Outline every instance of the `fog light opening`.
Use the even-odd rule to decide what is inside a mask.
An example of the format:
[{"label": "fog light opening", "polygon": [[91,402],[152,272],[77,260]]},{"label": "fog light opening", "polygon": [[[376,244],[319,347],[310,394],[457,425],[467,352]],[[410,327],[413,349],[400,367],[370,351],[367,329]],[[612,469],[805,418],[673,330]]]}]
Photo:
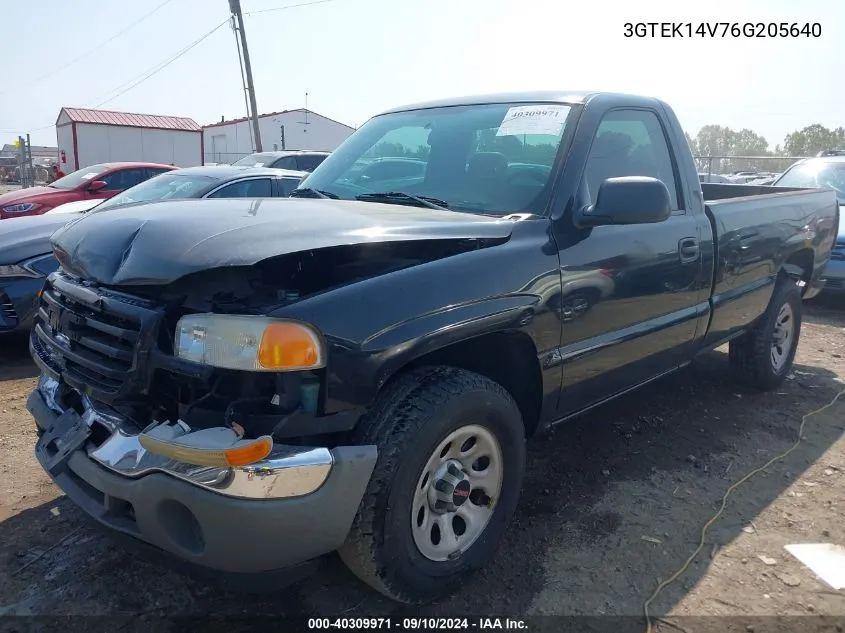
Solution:
[{"label": "fog light opening", "polygon": [[174,500],[165,500],[159,504],[158,509],[159,520],[166,534],[174,544],[193,555],[199,555],[204,552],[205,546],[203,530],[195,516],[185,505]]}]

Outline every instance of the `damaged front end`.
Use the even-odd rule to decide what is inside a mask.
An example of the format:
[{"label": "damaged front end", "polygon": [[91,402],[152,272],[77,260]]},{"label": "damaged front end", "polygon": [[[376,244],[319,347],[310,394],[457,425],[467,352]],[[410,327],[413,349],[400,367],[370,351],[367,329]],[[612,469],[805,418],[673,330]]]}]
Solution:
[{"label": "damaged front end", "polygon": [[[198,272],[164,285],[109,286],[80,279],[62,270],[50,276],[41,294],[30,342],[32,356],[43,372],[37,392],[57,416],[72,412],[84,421],[88,431],[85,447],[90,460],[123,476],[135,478],[160,471],[221,494],[252,498],[274,498],[309,494],[321,486],[332,467],[332,449],[345,444],[364,410],[348,409],[329,414],[325,411],[327,346],[322,334],[308,324],[264,316],[304,299],[346,285],[486,246],[486,240],[454,239],[346,245],[276,256],[249,266],[227,267]],[[59,462],[57,447],[45,446],[44,460]]]},{"label": "damaged front end", "polygon": [[[150,472],[164,472],[215,491],[249,497],[310,494],[326,479],[334,449],[344,447],[364,410],[353,405],[328,407],[328,344],[321,332],[310,324],[276,315],[297,313],[298,303],[363,281],[507,242],[514,222],[429,210],[396,210],[388,205],[341,204],[306,209],[306,200],[269,212],[240,214],[227,205],[203,205],[203,222],[186,221],[201,208],[172,202],[154,210],[130,209],[114,217],[99,213],[66,226],[51,239],[62,268],[49,277],[41,293],[30,339],[30,352],[44,374],[38,394],[58,416],[70,412],[87,422],[86,450],[93,461],[123,476],[138,478]],[[329,214],[337,225],[330,232],[322,214]]]},{"label": "damaged front end", "polygon": [[[170,423],[154,423],[139,433],[136,424],[113,409],[75,392],[48,375],[41,375],[36,391],[51,410],[60,417],[70,411],[81,412],[80,419],[85,426],[86,452],[88,457],[101,466],[126,477],[137,478],[156,472],[164,473],[210,491],[228,496],[249,499],[269,499],[295,497],[313,493],[326,481],[333,464],[332,452],[324,447],[300,447],[272,444],[263,457],[248,464],[214,463],[206,454],[212,452],[225,460],[225,450],[237,450],[243,439],[234,429],[218,428],[193,431],[184,422]],[[81,446],[67,446],[68,438],[60,424],[54,437],[43,435],[39,444],[39,459],[53,475],[65,468],[61,457],[69,457],[67,448],[75,449]],[[48,434],[53,429],[42,429]]]},{"label": "damaged front end", "polygon": [[[354,411],[319,417],[325,348],[318,334],[305,325],[266,320],[261,316],[196,313],[197,298],[182,294],[179,285],[161,289],[157,298],[89,285],[60,271],[50,277],[42,292],[30,342],[32,356],[43,371],[37,392],[55,416],[76,415],[86,424],[85,450],[92,461],[120,475],[136,478],[159,471],[225,495],[252,498],[277,498],[310,494],[324,484],[332,465],[331,449],[355,423],[361,412]],[[42,463],[61,463],[59,447],[41,441]],[[235,289],[224,271],[216,281]],[[211,292],[211,300],[227,300],[219,293]]]},{"label": "damaged front end", "polygon": [[[404,270],[508,241],[513,223],[427,210],[399,214],[389,205],[283,203],[239,210],[240,202],[222,201],[163,202],[152,208],[130,207],[117,214],[94,214],[66,226],[51,239],[61,268],[48,278],[41,293],[30,337],[30,352],[43,374],[27,405],[38,426],[37,460],[70,499],[100,523],[207,568],[242,573],[263,572],[297,565],[341,547],[348,533],[379,455],[375,445],[356,445],[353,434],[369,400],[343,397],[336,367],[349,371],[347,346],[355,344],[334,330],[344,305],[324,305],[361,281],[401,276]],[[366,360],[351,364],[351,372],[367,371]]]},{"label": "damaged front end", "polygon": [[[225,327],[205,321],[183,301],[172,301],[163,286],[159,295],[97,286],[59,271],[49,278],[43,290],[30,339],[31,354],[43,372],[26,405],[39,428],[35,454],[43,468],[72,501],[100,524],[176,556],[191,567],[223,573],[239,582],[271,572],[310,569],[313,560],[343,544],[377,459],[376,446],[350,446],[340,442],[360,415],[355,411],[334,415],[320,415],[324,353],[310,354],[302,345],[280,350],[277,343],[291,341],[290,331],[271,330],[267,337],[247,331],[236,339],[242,353],[233,355]],[[309,370],[279,371],[280,364],[308,360]],[[260,352],[254,372],[236,367],[247,367],[245,349]],[[209,365],[221,349],[225,351],[227,368]],[[253,315],[215,315],[221,318],[251,319]]]}]

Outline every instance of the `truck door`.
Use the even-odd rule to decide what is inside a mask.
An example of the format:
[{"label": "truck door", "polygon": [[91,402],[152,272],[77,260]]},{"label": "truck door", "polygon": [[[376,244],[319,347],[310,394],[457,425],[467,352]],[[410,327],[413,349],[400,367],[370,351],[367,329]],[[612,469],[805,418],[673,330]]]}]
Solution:
[{"label": "truck door", "polygon": [[591,140],[579,186],[579,205],[593,203],[603,181],[609,177],[646,176],[660,179],[668,188],[673,204],[673,215],[662,223],[621,226],[600,226],[589,230],[577,229],[569,222],[570,239],[559,240],[562,278],[561,312],[562,414],[571,413],[633,387],[681,365],[688,357],[695,331],[702,285],[710,283],[702,273],[699,239],[699,218],[686,210],[676,164],[662,119],[655,111],[645,108],[622,108],[594,115],[594,122],[586,112],[581,123],[596,131]]}]

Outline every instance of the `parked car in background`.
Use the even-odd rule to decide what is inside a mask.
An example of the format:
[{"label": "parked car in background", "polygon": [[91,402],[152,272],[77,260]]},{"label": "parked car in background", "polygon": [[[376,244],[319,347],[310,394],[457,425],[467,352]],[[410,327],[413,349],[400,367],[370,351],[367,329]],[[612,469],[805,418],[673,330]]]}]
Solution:
[{"label": "parked car in background", "polygon": [[311,172],[329,156],[331,152],[323,151],[297,150],[288,150],[286,151],[272,151],[255,153],[245,157],[233,163],[234,166],[270,167],[275,168]]},{"label": "parked car in background", "polygon": [[131,162],[115,163],[93,165],[74,172],[47,185],[16,190],[0,195],[0,220],[42,214],[61,204],[80,200],[95,199],[107,199],[148,179],[176,168],[170,165]]},{"label": "parked car in background", "polygon": [[[29,345],[42,374],[26,405],[38,426],[37,459],[70,500],[102,525],[224,577],[302,573],[335,549],[355,575],[393,600],[426,602],[459,588],[469,573],[492,559],[518,503],[526,469],[526,439],[560,422],[689,364],[698,354],[727,343],[738,380],[756,390],[775,390],[789,375],[800,336],[802,298],[818,291],[818,275],[829,257],[839,208],[833,192],[700,183],[682,127],[667,103],[628,95],[542,92],[453,99],[390,110],[365,122],[285,200],[175,200],[86,215],[50,238],[62,268],[45,282]],[[355,165],[389,142],[426,163],[419,175],[363,180]],[[529,486],[566,486],[529,475]]]},{"label": "parked car in background", "polygon": [[736,184],[748,184],[763,179],[773,178],[776,175],[768,172],[739,172],[730,176],[730,181]]},{"label": "parked car in background", "polygon": [[87,211],[104,201],[100,199],[87,199],[61,204],[46,212],[45,215],[72,214],[78,214]]},{"label": "parked car in background", "polygon": [[717,174],[698,173],[700,183],[711,183],[732,184],[733,182],[731,179],[725,176]]},{"label": "parked car in background", "polygon": [[43,216],[16,218],[0,224],[0,334],[29,329],[35,309],[35,301],[47,275],[58,268],[58,263],[51,251],[49,239],[54,232],[76,217],[91,211],[101,212],[138,203],[185,198],[243,198],[286,197],[307,174],[285,170],[228,166],[186,168],[168,172],[150,179],[107,200],[81,200],[58,206]]},{"label": "parked car in background", "polygon": [[778,174],[775,174],[767,176],[761,178],[749,181],[747,184],[758,185],[770,186],[776,181],[779,176]]},{"label": "parked car in background", "polygon": [[97,212],[135,203],[187,198],[245,198],[287,197],[308,174],[305,172],[262,167],[248,167],[232,165],[216,165],[186,168],[163,174],[117,196],[93,208]]},{"label": "parked car in background", "polygon": [[[831,189],[835,192],[840,205],[840,212],[845,204],[845,151],[824,151],[817,157],[801,160],[791,166],[772,183],[774,186],[795,187],[817,187]],[[841,211],[836,240],[830,259],[822,274],[824,282],[823,294],[845,295],[845,225]]]},{"label": "parked car in background", "polygon": [[18,217],[0,224],[0,335],[29,329],[34,311],[37,294],[43,286],[45,278],[58,268],[58,263],[51,252],[49,240],[50,236],[70,220],[72,216],[60,215]]}]

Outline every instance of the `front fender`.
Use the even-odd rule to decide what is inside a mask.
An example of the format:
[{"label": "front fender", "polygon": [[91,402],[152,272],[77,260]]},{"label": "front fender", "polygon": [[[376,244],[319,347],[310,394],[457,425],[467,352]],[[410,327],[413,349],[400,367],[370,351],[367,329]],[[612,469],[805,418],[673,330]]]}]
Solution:
[{"label": "front fender", "polygon": [[539,297],[525,294],[494,298],[448,308],[394,325],[375,334],[362,343],[362,352],[375,360],[371,382],[378,390],[397,371],[420,357],[448,346],[491,333],[517,330],[530,326],[540,303]]}]

